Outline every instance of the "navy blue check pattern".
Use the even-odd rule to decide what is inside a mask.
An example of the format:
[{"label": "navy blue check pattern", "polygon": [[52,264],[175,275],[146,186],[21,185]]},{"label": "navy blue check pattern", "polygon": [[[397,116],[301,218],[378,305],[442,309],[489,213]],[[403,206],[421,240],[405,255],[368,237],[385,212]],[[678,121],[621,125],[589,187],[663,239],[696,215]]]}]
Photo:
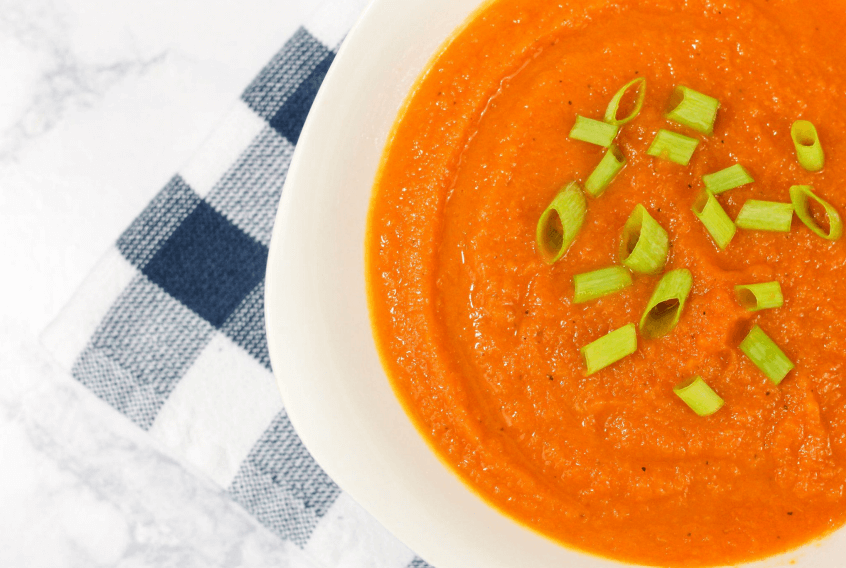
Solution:
[{"label": "navy blue check pattern", "polygon": [[[269,371],[270,367],[264,328],[264,274],[272,225],[290,159],[315,96],[333,60],[335,53],[301,27],[244,92],[241,98],[267,125],[203,198],[180,176],[175,176],[116,241],[119,252],[138,272],[108,311],[72,369],[74,377],[145,430],[150,429],[168,397],[216,334],[224,334]],[[320,468],[297,437],[284,410],[275,417],[244,459],[227,491],[240,504],[277,535],[305,548],[316,526],[339,497],[340,489]],[[414,557],[407,568],[427,568],[425,561]]]}]

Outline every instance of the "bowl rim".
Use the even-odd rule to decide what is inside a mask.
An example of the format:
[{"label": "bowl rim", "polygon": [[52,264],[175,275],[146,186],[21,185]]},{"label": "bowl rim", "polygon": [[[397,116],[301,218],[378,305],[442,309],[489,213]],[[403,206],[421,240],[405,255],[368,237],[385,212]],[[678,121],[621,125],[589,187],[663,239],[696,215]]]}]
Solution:
[{"label": "bowl rim", "polygon": [[[291,221],[297,221],[295,211],[302,203],[295,204],[307,187],[306,170],[319,150],[317,126],[334,104],[330,99],[339,89],[340,76],[350,67],[356,67],[358,56],[370,41],[369,35],[376,20],[391,20],[390,13],[406,9],[409,4],[424,5],[432,0],[371,0],[345,38],[314,100],[290,162],[271,236],[266,273],[264,314],[270,362],[289,420],[306,448],[329,477],[397,538],[429,563],[440,568],[467,568],[472,565],[490,568],[511,568],[525,563],[513,550],[532,550],[534,568],[553,568],[573,559],[583,568],[605,568],[624,564],[564,546],[505,514],[479,495],[444,462],[408,415],[393,389],[375,343],[370,324],[370,309],[367,301],[367,334],[378,358],[381,376],[410,436],[405,442],[421,447],[427,456],[421,458],[422,470],[429,478],[438,479],[445,493],[442,501],[465,514],[486,519],[477,527],[464,527],[450,518],[448,509],[432,512],[433,504],[419,500],[401,505],[418,516],[434,521],[426,527],[419,521],[406,522],[396,514],[396,502],[388,506],[381,497],[376,497],[359,471],[352,472],[341,466],[327,439],[318,432],[302,404],[303,396],[296,382],[298,366],[291,347],[281,347],[293,336],[282,320],[282,304],[289,310],[292,304],[284,300],[285,284],[291,284],[289,271],[284,270],[290,251],[288,244]],[[429,47],[411,74],[400,77],[407,83],[397,104],[391,108],[388,130],[380,133],[377,164],[368,180],[367,204],[368,216],[372,188],[395,124],[428,66],[477,11],[495,0],[463,0],[454,4],[472,4],[472,9],[464,12]],[[514,537],[506,541],[479,531],[492,526],[494,534],[510,533]],[[361,235],[361,281],[365,282],[364,231]],[[392,495],[408,496],[407,487],[392,487]],[[431,4],[446,4],[455,0],[439,0]]]}]

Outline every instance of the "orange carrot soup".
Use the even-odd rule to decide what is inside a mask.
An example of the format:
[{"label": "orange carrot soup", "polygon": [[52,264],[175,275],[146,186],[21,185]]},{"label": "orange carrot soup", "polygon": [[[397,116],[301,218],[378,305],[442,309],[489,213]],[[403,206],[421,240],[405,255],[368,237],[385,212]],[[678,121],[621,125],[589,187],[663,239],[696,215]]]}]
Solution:
[{"label": "orange carrot soup", "polygon": [[846,251],[840,214],[846,210],[846,3],[841,0],[496,0],[477,13],[437,56],[417,84],[395,126],[373,194],[366,247],[371,312],[375,338],[398,397],[437,453],[478,494],[515,519],[563,544],[601,556],[645,565],[710,566],[748,561],[781,552],[825,535],[846,521]]}]

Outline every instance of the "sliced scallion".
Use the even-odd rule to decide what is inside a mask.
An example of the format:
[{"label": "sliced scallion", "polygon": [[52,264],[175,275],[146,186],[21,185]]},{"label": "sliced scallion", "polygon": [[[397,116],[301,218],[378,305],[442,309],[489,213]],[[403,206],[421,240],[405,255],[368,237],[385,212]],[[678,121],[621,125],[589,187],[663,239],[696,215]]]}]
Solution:
[{"label": "sliced scallion", "polygon": [[742,207],[735,220],[736,226],[742,229],[781,232],[790,232],[794,208],[791,203],[753,200],[747,200]]},{"label": "sliced scallion", "polygon": [[784,353],[766,334],[759,326],[755,325],[739,346],[740,350],[775,384],[779,384],[795,366]]},{"label": "sliced scallion", "polygon": [[574,276],[574,303],[582,303],[614,293],[632,285],[632,280],[628,270],[622,267],[616,266],[580,274]]},{"label": "sliced scallion", "polygon": [[683,401],[699,416],[708,416],[713,414],[723,406],[724,402],[700,376],[695,376],[678,384],[673,389],[674,393]]},{"label": "sliced scallion", "polygon": [[660,129],[647,150],[648,155],[673,162],[684,166],[688,165],[693,154],[699,142],[699,140],[674,132],[663,129]]},{"label": "sliced scallion", "polygon": [[664,116],[670,120],[691,128],[703,134],[712,135],[715,120],[720,104],[718,100],[684,86],[677,86],[672,93],[668,106],[669,110]]},{"label": "sliced scallion", "polygon": [[703,224],[708,231],[714,241],[720,249],[725,249],[737,231],[735,225],[718,202],[713,194],[707,190],[703,190],[699,195],[692,206],[692,210],[694,214]]},{"label": "sliced scallion", "polygon": [[783,306],[783,297],[780,285],[777,281],[735,286],[735,290],[738,301],[742,307],[750,311],[758,311],[766,309],[777,308]]},{"label": "sliced scallion", "polygon": [[623,229],[619,250],[620,264],[636,272],[648,274],[654,274],[661,270],[666,262],[669,245],[669,241],[667,233],[641,204],[637,204],[628,219]]},{"label": "sliced scallion", "polygon": [[581,352],[586,364],[586,374],[590,375],[634,353],[637,349],[636,327],[632,322],[615,330],[587,345],[581,348]]},{"label": "sliced scallion", "polygon": [[678,322],[691,289],[692,281],[691,273],[686,269],[675,269],[664,274],[654,290],[640,321],[640,333],[648,338],[656,338],[664,336],[671,332]]},{"label": "sliced scallion", "polygon": [[569,133],[569,137],[573,139],[587,142],[608,148],[612,143],[618,132],[618,126],[604,122],[584,117],[577,115],[574,125]]},{"label": "sliced scallion", "polygon": [[[837,210],[830,204],[815,194],[812,186],[797,185],[791,187],[789,191],[794,209],[797,216],[812,232],[821,237],[830,240],[836,240],[842,236],[843,230],[843,222]],[[825,211],[825,219],[828,226],[827,230],[814,218],[809,197],[815,201]]]},{"label": "sliced scallion", "polygon": [[[628,123],[638,115],[642,108],[645,99],[646,89],[646,79],[641,77],[632,80],[622,87],[614,96],[607,107],[604,119],[607,123],[619,126]],[[638,90],[634,108],[627,116],[622,119],[618,118],[618,114],[619,106],[624,96],[631,88],[636,86]]]},{"label": "sliced scallion", "polygon": [[587,179],[584,184],[586,192],[593,197],[599,197],[606,189],[611,182],[626,164],[626,159],[620,150],[616,145],[612,144],[608,149],[599,163]]},{"label": "sliced scallion", "polygon": [[722,170],[702,176],[705,187],[715,195],[753,182],[754,180],[745,168],[740,164],[736,164]]},{"label": "sliced scallion", "polygon": [[586,212],[586,200],[577,182],[571,182],[561,191],[555,197],[539,219],[536,230],[536,242],[542,256],[547,263],[551,264],[560,259],[572,243],[584,223]]},{"label": "sliced scallion", "polygon": [[824,153],[815,127],[811,122],[804,120],[796,120],[791,127],[791,137],[793,141],[798,161],[803,168],[809,171],[816,172],[822,170],[824,166]]}]

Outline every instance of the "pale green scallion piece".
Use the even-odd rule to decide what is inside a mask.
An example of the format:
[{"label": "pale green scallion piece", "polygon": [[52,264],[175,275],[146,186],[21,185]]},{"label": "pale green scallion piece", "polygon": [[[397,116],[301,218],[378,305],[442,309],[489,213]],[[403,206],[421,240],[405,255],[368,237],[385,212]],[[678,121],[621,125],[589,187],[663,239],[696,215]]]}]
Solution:
[{"label": "pale green scallion piece", "polygon": [[[843,222],[837,210],[830,204],[815,194],[812,186],[797,185],[791,187],[789,191],[792,203],[797,217],[813,232],[824,239],[837,240],[843,235]],[[811,209],[810,198],[823,209],[828,229],[824,228],[816,218]]]},{"label": "pale green scallion piece", "polygon": [[752,312],[761,310],[781,307],[783,304],[783,297],[780,285],[777,281],[735,286],[735,290],[738,301],[742,307]]},{"label": "pale green scallion piece", "polygon": [[655,274],[663,268],[666,262],[669,245],[669,241],[667,233],[641,204],[637,204],[628,219],[623,229],[619,250],[619,256],[622,265],[636,272],[647,274]]},{"label": "pale green scallion piece", "polygon": [[637,341],[635,324],[631,323],[615,330],[587,345],[581,348],[581,352],[586,364],[586,374],[590,375],[634,353],[637,349]]},{"label": "pale green scallion piece", "polygon": [[673,330],[680,318],[692,285],[692,275],[687,269],[676,269],[665,273],[654,290],[640,321],[640,333],[648,338],[656,338],[665,336]]},{"label": "pale green scallion piece", "polygon": [[575,239],[584,222],[586,211],[586,200],[577,182],[572,182],[559,192],[541,216],[538,222],[536,230],[536,240],[539,251],[546,262],[552,264],[561,258]]},{"label": "pale green scallion piece", "polygon": [[582,303],[618,292],[632,285],[632,279],[627,269],[615,266],[586,273],[579,274],[574,276],[574,303]]},{"label": "pale green scallion piece", "polygon": [[747,200],[742,207],[735,220],[736,226],[742,229],[781,232],[789,232],[791,227],[794,208],[791,203],[753,200]]},{"label": "pale green scallion piece", "polygon": [[712,135],[716,117],[720,104],[718,100],[684,86],[677,86],[670,98],[668,105],[669,110],[664,116],[670,120],[691,128],[703,134]]},{"label": "pale green scallion piece", "polygon": [[791,137],[793,141],[798,161],[803,168],[809,171],[814,172],[822,170],[824,166],[824,153],[815,127],[811,122],[804,120],[796,120],[791,127]]},{"label": "pale green scallion piece", "polygon": [[[605,113],[604,121],[609,124],[620,126],[629,122],[635,118],[640,112],[644,103],[646,92],[646,79],[641,77],[632,80],[622,87],[614,96],[609,103]],[[627,116],[621,119],[617,117],[620,103],[627,92],[633,87],[637,87],[637,97],[634,108]]]},{"label": "pale green scallion piece", "polygon": [[569,133],[569,137],[573,139],[591,143],[607,148],[612,144],[618,132],[618,126],[577,115],[574,125]]},{"label": "pale green scallion piece", "polygon": [[720,249],[725,249],[736,233],[736,228],[734,223],[725,212],[713,194],[707,190],[703,190],[697,198],[692,206],[692,210],[695,216],[702,222],[714,241]]},{"label": "pale green scallion piece", "polygon": [[722,398],[699,376],[695,376],[678,384],[673,389],[674,393],[692,409],[697,415],[702,417],[712,415],[723,406],[724,402]]},{"label": "pale green scallion piece", "polygon": [[626,158],[617,146],[612,144],[608,149],[599,163],[587,179],[584,184],[586,192],[594,198],[599,197],[606,190],[609,185],[626,164]]},{"label": "pale green scallion piece", "polygon": [[795,366],[779,347],[766,334],[759,326],[755,325],[738,347],[774,384],[778,385]]},{"label": "pale green scallion piece", "polygon": [[745,168],[740,164],[736,164],[722,170],[702,176],[705,187],[715,195],[753,182],[754,180]]},{"label": "pale green scallion piece", "polygon": [[660,129],[647,150],[648,155],[673,162],[682,165],[687,166],[695,150],[699,143],[699,140],[674,132],[663,129]]}]

